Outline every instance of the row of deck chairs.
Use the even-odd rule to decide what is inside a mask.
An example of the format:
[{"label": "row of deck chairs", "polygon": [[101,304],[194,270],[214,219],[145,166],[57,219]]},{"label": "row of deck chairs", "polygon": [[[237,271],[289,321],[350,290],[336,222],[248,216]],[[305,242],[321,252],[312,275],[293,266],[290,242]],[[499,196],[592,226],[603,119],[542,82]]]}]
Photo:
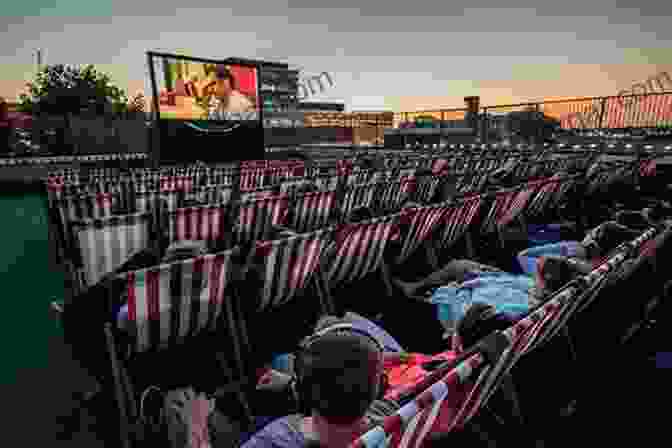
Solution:
[{"label": "row of deck chairs", "polygon": [[[511,380],[516,371],[515,367],[549,344],[552,338],[561,332],[576,329],[579,344],[586,342],[580,356],[574,359],[574,365],[563,365],[561,371],[553,372],[548,369],[536,370],[538,381],[533,382],[536,394],[544,395],[544,389],[558,387],[557,381],[568,381],[568,370],[575,370],[584,381],[589,382],[604,372],[596,367],[606,359],[595,355],[600,351],[609,353],[614,344],[607,346],[605,336],[597,338],[588,336],[613,331],[612,317],[613,309],[619,306],[613,302],[620,298],[629,301],[616,315],[614,320],[630,318],[645,307],[633,296],[613,296],[620,287],[632,292],[639,287],[645,287],[650,297],[657,293],[654,289],[660,286],[661,272],[657,266],[663,254],[668,255],[672,230],[651,228],[634,240],[621,246],[589,274],[567,284],[547,301],[535,309],[507,330],[493,333],[460,359],[437,370],[410,391],[400,392],[398,399],[403,405],[396,414],[385,419],[382,425],[371,430],[353,443],[353,447],[419,447],[433,443],[437,446],[450,443],[451,432],[464,427],[480,412],[493,412],[488,407],[489,399],[504,386],[511,397],[515,396]],[[594,330],[594,322],[587,322],[586,317],[601,318],[599,332]],[[639,283],[656,280],[653,286]],[[516,409],[517,418],[522,418],[522,414]],[[589,368],[596,368],[596,373],[589,372]]]},{"label": "row of deck chairs", "polygon": [[[234,189],[225,179],[222,183],[210,182],[197,190],[188,176],[157,177],[154,189],[142,183],[107,182],[103,186],[95,180],[88,184],[56,182],[48,184],[50,209],[60,262],[71,261],[88,273],[88,279],[79,274],[74,284],[80,290],[94,284],[113,266],[120,266],[128,255],[148,246],[160,223],[167,222],[171,242],[184,239],[219,240],[226,236],[231,239],[231,244],[249,242],[266,236],[273,226],[284,225],[302,233],[340,222],[354,207],[373,205],[380,214],[398,212],[406,200],[425,205],[434,196],[441,182],[451,181],[456,193],[478,190],[490,171],[508,163],[510,159],[483,158],[477,162],[454,155],[448,164],[449,179],[446,173],[415,179],[413,167],[397,172],[354,171],[344,176],[323,175],[285,179],[272,186]],[[535,207],[558,189],[559,194],[572,183],[542,178],[529,183],[524,194],[515,196],[518,204],[525,195],[538,194]],[[552,159],[520,165],[514,174],[519,179],[524,179],[532,168],[543,168],[547,173],[569,168],[578,161],[574,159]],[[262,184],[264,171],[256,171],[248,174]],[[498,208],[515,193],[499,195]],[[318,191],[310,193],[296,193],[309,184]],[[93,186],[103,190],[93,193],[89,189]],[[162,219],[158,217],[160,211],[169,215]],[[186,207],[188,201],[199,206]],[[110,238],[118,243],[111,248]],[[215,172],[217,182],[222,171]],[[235,228],[234,235],[226,230]],[[429,159],[424,164],[435,162]]]},{"label": "row of deck chairs", "polygon": [[[245,366],[244,346],[245,332],[241,327],[243,308],[259,313],[284,305],[299,297],[311,297],[304,292],[310,285],[322,299],[321,312],[330,311],[329,291],[342,282],[351,282],[382,268],[386,243],[394,236],[403,240],[398,262],[431,239],[431,244],[436,247],[435,234],[439,231],[441,243],[448,245],[466,231],[477,215],[485,216],[480,222],[484,229],[506,225],[522,213],[555,205],[565,199],[561,184],[577,184],[579,179],[569,176],[528,183],[508,191],[491,194],[462,195],[447,202],[391,211],[377,205],[381,216],[364,222],[350,225],[337,219],[334,225],[324,228],[317,226],[296,236],[269,241],[264,239],[269,233],[260,232],[248,241],[237,239],[227,249],[197,258],[116,274],[114,278],[123,280],[122,295],[108,297],[111,311],[127,304],[127,331],[117,331],[116,326],[117,311],[110,313],[108,332],[110,339],[127,348],[124,364],[131,362],[134,356],[175,346],[207,334],[216,334],[221,337],[198,340],[214,350],[225,338],[233,342],[238,371],[232,375],[244,379],[251,369]],[[82,285],[89,288],[115,269],[129,254],[148,243],[154,231],[146,231],[143,236],[122,226],[133,226],[140,216],[104,217],[85,223],[86,237],[77,237],[76,244],[103,255],[89,256]],[[169,234],[169,240],[220,237],[209,228],[199,234],[197,226],[190,226],[190,222],[213,222],[205,220],[218,207],[210,205],[165,211],[169,220],[148,220],[147,229],[155,224]],[[253,265],[260,267],[261,281],[255,293],[246,295],[245,303],[240,303],[240,291],[250,292],[240,281]],[[118,228],[118,239],[99,237],[95,230]],[[341,198],[356,195],[357,181],[348,191],[341,179]],[[369,194],[364,204],[373,205],[380,196]],[[130,381],[124,381],[131,404],[137,401],[129,391]],[[282,199],[288,205],[301,194]],[[254,224],[259,220],[251,219],[243,222]],[[331,261],[322,259],[327,255],[333,256]],[[313,208],[304,204],[304,211]],[[328,190],[317,194],[333,193]]]}]

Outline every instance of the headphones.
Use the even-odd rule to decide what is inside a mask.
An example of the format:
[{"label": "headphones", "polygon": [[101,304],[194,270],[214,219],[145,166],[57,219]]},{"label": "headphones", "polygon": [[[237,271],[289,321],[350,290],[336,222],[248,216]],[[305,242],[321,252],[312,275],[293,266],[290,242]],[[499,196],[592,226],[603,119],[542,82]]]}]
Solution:
[{"label": "headphones", "polygon": [[[302,341],[299,346],[299,350],[295,355],[295,372],[292,384],[294,396],[299,408],[300,413],[308,415],[315,406],[311,396],[311,385],[306,382],[304,378],[305,362],[304,358],[306,351],[312,347],[315,343],[327,335],[334,333],[347,333],[362,336],[366,338],[376,346],[380,359],[380,364],[383,365],[383,357],[385,350],[383,344],[369,333],[354,326],[348,323],[336,323],[316,332]],[[370,402],[383,397],[388,386],[388,376],[382,371],[378,382],[371,391]]]}]

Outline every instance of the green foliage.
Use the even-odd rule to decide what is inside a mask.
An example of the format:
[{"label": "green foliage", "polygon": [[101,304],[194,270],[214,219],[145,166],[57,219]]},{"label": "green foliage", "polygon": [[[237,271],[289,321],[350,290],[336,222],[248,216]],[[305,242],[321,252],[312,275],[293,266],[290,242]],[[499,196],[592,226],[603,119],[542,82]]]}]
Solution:
[{"label": "green foliage", "polygon": [[59,64],[47,66],[38,73],[32,82],[27,83],[28,92],[20,95],[19,111],[40,115],[42,114],[75,115],[90,113],[118,116],[128,111],[127,96],[123,89],[113,85],[109,76],[96,70],[92,64],[82,67]]}]

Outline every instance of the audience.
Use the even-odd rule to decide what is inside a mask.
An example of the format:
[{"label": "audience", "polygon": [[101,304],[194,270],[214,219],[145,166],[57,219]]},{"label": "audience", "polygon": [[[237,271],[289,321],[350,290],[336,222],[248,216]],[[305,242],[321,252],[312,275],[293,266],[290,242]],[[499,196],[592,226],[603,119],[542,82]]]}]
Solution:
[{"label": "audience", "polygon": [[[347,313],[344,318],[324,317],[318,324],[313,335],[305,340],[296,356],[294,372],[270,371],[263,376],[257,388],[273,392],[269,397],[289,394],[295,396],[297,412],[278,418],[260,418],[260,428],[248,438],[241,434],[238,438],[244,448],[262,447],[291,448],[318,446],[325,448],[342,448],[388,416],[393,414],[400,408],[394,399],[401,391],[418,383],[428,372],[445,363],[455,360],[459,352],[449,351],[433,356],[405,353],[389,334],[372,322],[353,313]],[[207,446],[201,443],[210,441],[211,433],[218,431],[231,435],[230,428],[208,429],[207,420],[219,413],[206,397],[188,390],[172,394],[174,403],[168,403],[168,407],[176,410],[177,418],[171,418],[172,448]],[[506,329],[512,321],[485,304],[474,304],[459,325],[461,343],[459,349],[468,349],[493,331]]]}]

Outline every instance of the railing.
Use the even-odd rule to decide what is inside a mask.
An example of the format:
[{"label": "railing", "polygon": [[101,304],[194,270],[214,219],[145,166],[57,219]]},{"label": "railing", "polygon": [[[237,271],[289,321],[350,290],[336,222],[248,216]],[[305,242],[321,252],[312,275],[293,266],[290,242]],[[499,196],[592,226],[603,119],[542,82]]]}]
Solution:
[{"label": "railing", "polygon": [[[603,97],[579,98],[575,99],[488,106],[480,108],[480,129],[495,130],[506,127],[506,116],[513,112],[532,111],[539,112],[559,122],[559,127],[565,130],[593,130],[672,127],[672,92],[637,94]],[[467,109],[441,109],[435,110],[395,113],[395,128],[408,127],[466,127]]]}]

